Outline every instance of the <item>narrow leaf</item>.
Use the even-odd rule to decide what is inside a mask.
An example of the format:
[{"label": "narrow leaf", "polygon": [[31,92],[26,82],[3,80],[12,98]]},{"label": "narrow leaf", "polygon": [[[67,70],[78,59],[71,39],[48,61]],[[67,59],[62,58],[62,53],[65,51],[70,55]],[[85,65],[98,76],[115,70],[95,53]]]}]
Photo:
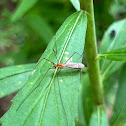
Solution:
[{"label": "narrow leaf", "polygon": [[24,65],[12,66],[4,68],[1,68],[0,71],[1,75],[0,73],[0,98],[1,98],[7,95],[15,92],[21,88],[22,86],[23,88],[23,86],[26,81],[28,77],[31,73],[35,64],[27,64],[29,65]]},{"label": "narrow leaf", "polygon": [[[123,31],[124,23],[126,22],[125,18],[124,20],[122,20],[115,22],[111,25],[110,26],[104,34],[102,39],[100,49],[99,47],[99,52],[101,53],[108,52],[106,51],[111,50],[107,48],[110,48],[110,46],[114,46],[112,43],[118,43],[116,42],[115,42],[117,38],[118,38],[121,31]],[[121,43],[119,43],[121,46],[122,41]],[[112,47],[111,47],[111,49],[114,49]]]},{"label": "narrow leaf", "polygon": [[[116,49],[120,48],[124,48],[126,45],[126,36],[125,38],[126,31],[126,27],[125,29],[126,23],[126,19],[124,20],[123,20],[113,23],[108,29],[105,34],[103,38],[99,52],[102,53],[109,52]],[[120,67],[124,62],[118,61],[119,62],[115,61],[112,61],[103,59],[102,61],[101,59],[101,64],[102,78],[104,79],[108,77]],[[115,32],[113,37],[112,31],[116,31]]]},{"label": "narrow leaf", "polygon": [[74,7],[77,11],[80,11],[80,1],[78,0],[70,0]]},{"label": "narrow leaf", "polygon": [[101,107],[97,107],[92,114],[92,116],[90,120],[90,125],[88,126],[109,126],[108,123],[107,117],[105,112],[103,108]]},{"label": "narrow leaf", "polygon": [[83,74],[81,78],[82,78],[82,83],[81,88],[82,86],[81,91],[80,101],[79,112],[80,121],[82,125],[83,126],[88,126],[89,124],[89,120],[90,122],[91,115],[93,111],[93,107],[94,107],[92,95],[90,86],[89,75],[87,74]]},{"label": "narrow leaf", "polygon": [[120,61],[126,61],[126,48],[122,48],[114,50],[113,50],[109,52],[106,52],[102,54],[99,54],[97,58],[102,58],[111,60]]},{"label": "narrow leaf", "polygon": [[126,63],[122,68],[121,74],[120,75],[119,86],[117,92],[116,98],[113,110],[113,114],[111,120],[111,125],[114,126],[122,126],[125,122],[126,124],[126,97],[125,93],[126,91]]},{"label": "narrow leaf", "polygon": [[[25,85],[20,91],[13,101],[14,102],[10,109],[1,119],[3,126],[13,125],[19,126],[23,125],[28,126],[57,126],[55,125],[64,126],[71,126],[75,125],[75,121],[78,117],[78,95],[80,80],[80,72],[77,70],[61,70],[60,73],[58,68],[49,70],[53,65],[49,62],[45,60],[40,61],[27,81]],[[41,59],[46,58],[51,61],[57,64],[57,58],[59,62],[65,62],[74,52],[78,52],[79,54],[83,53],[85,38],[87,24],[87,20],[86,15],[83,11],[81,11],[71,15],[63,24],[57,32],[48,46],[41,58]],[[83,58],[76,54],[71,58],[72,62],[81,62]],[[53,49],[56,51],[56,55],[54,54]]]},{"label": "narrow leaf", "polygon": [[20,4],[19,5],[19,6],[14,14],[11,19],[13,22],[17,20],[17,19],[21,17],[30,9],[36,4],[38,0],[29,0],[31,1],[26,0],[22,0]]}]

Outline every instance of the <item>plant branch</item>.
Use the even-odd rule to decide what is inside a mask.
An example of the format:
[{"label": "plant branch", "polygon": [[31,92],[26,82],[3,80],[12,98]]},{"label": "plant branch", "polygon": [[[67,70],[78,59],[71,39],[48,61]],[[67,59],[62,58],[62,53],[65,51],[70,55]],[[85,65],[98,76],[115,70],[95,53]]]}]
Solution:
[{"label": "plant branch", "polygon": [[95,24],[94,17],[93,4],[93,0],[84,0],[84,8],[87,12],[88,21],[86,37],[85,48],[86,56],[88,67],[88,69],[90,81],[91,86],[94,98],[94,101],[95,105],[102,105],[104,100],[103,99],[103,91],[101,78],[99,65],[99,61],[97,59],[96,61],[97,51],[97,45],[96,41]]}]

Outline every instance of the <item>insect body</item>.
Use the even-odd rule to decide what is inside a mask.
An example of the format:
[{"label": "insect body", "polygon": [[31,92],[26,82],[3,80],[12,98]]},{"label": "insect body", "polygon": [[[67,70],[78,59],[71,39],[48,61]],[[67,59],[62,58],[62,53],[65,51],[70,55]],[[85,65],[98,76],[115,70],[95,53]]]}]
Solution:
[{"label": "insect body", "polygon": [[[85,67],[84,64],[75,62],[69,62],[71,58],[74,54],[78,54],[78,55],[83,56],[76,52],[74,52],[72,56],[64,63],[59,63],[55,64],[55,63],[45,58],[41,59],[37,64],[34,69],[34,72],[33,70],[32,75],[35,71],[37,65],[44,60],[45,60],[53,64],[54,65],[50,68],[48,68],[48,69],[44,75],[41,80],[35,88],[27,95],[25,99],[21,102],[16,110],[17,111],[20,107],[31,94],[40,86],[40,84],[43,80],[49,71],[50,69],[54,69],[58,68],[59,70],[57,73],[57,78],[58,80],[58,76],[60,72],[63,68],[67,68],[78,69],[80,70]],[[61,93],[59,93],[60,95],[61,102],[66,116],[65,115],[67,122],[67,126],[68,126],[67,114],[66,113],[63,103]],[[60,90],[59,81],[58,82],[59,92],[61,92]],[[57,63],[58,61],[57,57],[54,50],[55,57],[56,55]]]},{"label": "insect body", "polygon": [[68,62],[70,63],[58,63],[56,66],[56,64],[51,68],[56,68],[57,67],[61,69],[63,69],[65,67],[76,69],[80,69],[84,68],[84,64],[80,63]]},{"label": "insect body", "polygon": [[110,34],[110,37],[113,38],[116,36],[116,31],[114,30],[112,30]]},{"label": "insect body", "polygon": [[[47,61],[52,63],[54,65],[52,67],[48,69],[43,77],[36,87],[27,95],[25,99],[21,102],[16,111],[20,108],[20,107],[25,101],[32,93],[33,91],[37,89],[40,85],[40,84],[46,75],[49,71],[51,69],[55,69],[56,68],[60,69],[59,73],[61,70],[61,69],[66,68],[64,67],[75,69],[80,69],[80,70],[85,67],[84,64],[80,63],[73,62],[69,62],[70,58],[74,55],[77,54],[81,56],[83,55],[78,54],[80,53],[74,52],[72,56],[64,63],[60,63],[56,64],[53,62],[45,58],[41,59],[37,64],[34,69],[35,69],[37,65],[41,62],[43,61],[41,60],[47,60]],[[58,62],[57,56],[55,55],[57,60]],[[55,52],[53,49],[54,53],[55,54]],[[33,72],[32,75],[34,72],[33,70]]]}]

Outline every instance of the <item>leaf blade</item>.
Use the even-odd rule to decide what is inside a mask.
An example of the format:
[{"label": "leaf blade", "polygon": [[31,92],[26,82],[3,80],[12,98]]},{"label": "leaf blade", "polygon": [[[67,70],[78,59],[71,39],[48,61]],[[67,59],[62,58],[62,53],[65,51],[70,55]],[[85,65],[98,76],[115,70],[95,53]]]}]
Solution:
[{"label": "leaf blade", "polygon": [[118,126],[123,125],[126,121],[126,114],[125,116],[126,110],[126,100],[125,91],[126,87],[125,83],[126,83],[125,79],[126,73],[126,63],[122,68],[121,74],[120,75],[119,86],[117,91],[115,103],[114,105],[113,112],[111,120],[111,125],[114,126]]},{"label": "leaf blade", "polygon": [[20,4],[16,11],[12,17],[11,19],[13,23],[14,22],[19,18],[22,16],[30,9],[36,4],[38,0],[31,0],[30,2],[26,0],[23,0]]},{"label": "leaf blade", "polygon": [[74,7],[77,11],[80,11],[80,1],[78,0],[70,0]]},{"label": "leaf blade", "polygon": [[[126,28],[125,30],[126,23],[126,19],[119,21],[114,23],[109,27],[104,36],[102,42],[99,52],[102,53],[106,52],[106,51],[108,52],[116,49],[125,47],[126,41],[125,32],[126,34]],[[123,63],[123,62],[118,61],[118,62],[107,60],[103,59],[105,60],[101,60],[101,66],[102,78],[103,80],[107,78],[108,77],[120,67]],[[111,38],[111,35],[110,34],[112,30],[115,30],[115,36]]]},{"label": "leaf blade", "polygon": [[124,48],[126,47],[122,48],[110,51],[111,52],[107,52],[100,54],[98,54],[97,58],[100,59],[98,58],[110,59],[108,60],[122,61],[126,61],[126,48]]},{"label": "leaf blade", "polygon": [[[62,126],[65,125],[73,125],[75,120],[76,117],[77,119],[78,113],[78,96],[79,82],[76,81],[79,79],[79,75],[78,71],[74,70],[65,72],[65,70],[61,72],[58,78],[59,81],[57,81],[56,72],[57,74],[57,69],[55,70],[52,69],[46,76],[43,80],[42,79],[49,68],[53,66],[48,62],[44,61],[39,63],[35,70],[29,78],[25,85],[16,97],[15,96],[14,102],[10,110],[4,116],[1,120],[2,120],[3,126],[10,125],[10,124],[19,126],[22,125],[27,125],[25,126],[34,125],[49,125],[53,126],[58,125]],[[82,11],[75,13],[68,18],[61,27],[56,34],[56,38],[54,36],[51,42],[49,44],[45,52],[42,56],[41,59],[45,57],[53,62],[57,61],[53,52],[52,49],[57,45],[57,57],[61,62],[65,62],[67,58],[71,56],[72,53],[77,52],[81,54],[82,54],[84,47],[85,38],[87,22],[86,14]],[[40,86],[27,98],[18,111],[16,111],[16,110],[20,104],[33,89],[37,86],[39,82],[40,84]],[[81,60],[80,56],[78,61],[78,56],[74,56],[72,59],[73,62],[77,62],[77,61],[81,62],[82,58]],[[59,91],[58,82],[59,82],[62,97],[63,105],[61,102]],[[56,40],[57,44],[55,44],[55,38]],[[42,80],[42,84],[40,82]],[[11,113],[13,113],[13,117],[12,115]],[[8,120],[5,119],[8,118]],[[76,39],[76,44],[75,42]],[[74,100],[74,105],[73,103]],[[66,116],[65,114],[66,111]]]},{"label": "leaf blade", "polygon": [[23,88],[23,86],[26,81],[28,77],[31,73],[31,70],[32,72],[34,66],[36,65],[34,64],[27,64],[29,65],[24,65],[12,66],[0,69],[0,73],[3,73],[1,74],[0,75],[0,98],[1,98],[7,95],[15,92],[21,88],[22,86]]},{"label": "leaf blade", "polygon": [[82,74],[82,83],[81,81],[82,85],[81,83],[82,88],[81,89],[80,100],[79,104],[80,102],[79,111],[79,115],[81,123],[81,125],[88,126],[89,124],[90,119],[93,111],[93,107],[94,107],[92,95],[90,85],[89,76],[88,74],[84,74],[83,76]]},{"label": "leaf blade", "polygon": [[89,126],[109,126],[108,123],[107,117],[105,112],[103,108],[101,107],[97,107],[92,114],[92,117],[91,117]]}]

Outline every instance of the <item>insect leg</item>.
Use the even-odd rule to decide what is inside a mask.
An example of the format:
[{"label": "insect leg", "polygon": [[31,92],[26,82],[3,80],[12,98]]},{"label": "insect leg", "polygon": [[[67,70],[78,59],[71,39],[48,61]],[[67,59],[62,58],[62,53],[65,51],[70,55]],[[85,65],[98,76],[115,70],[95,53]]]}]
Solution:
[{"label": "insect leg", "polygon": [[43,58],[39,60],[33,69],[34,70],[42,60],[47,60],[47,61],[52,63],[54,66],[55,63],[45,58]]},{"label": "insect leg", "polygon": [[81,82],[81,68],[80,70],[80,84]]},{"label": "insect leg", "polygon": [[37,89],[44,78],[50,69],[51,69],[53,68],[49,68],[46,72],[43,77],[40,81],[38,85],[29,93],[26,97],[20,104],[16,110],[17,112],[18,110],[28,97]]},{"label": "insect leg", "polygon": [[72,56],[73,58],[73,55],[77,54],[81,56],[81,57],[84,56],[76,52],[74,52],[70,57],[65,63],[65,64],[69,61]]},{"label": "insect leg", "polygon": [[67,126],[68,126],[68,123],[67,116],[63,102],[60,89],[59,81],[58,77],[61,70],[61,68],[57,74],[57,77],[59,90],[60,97],[63,108],[65,115],[67,123]]}]

